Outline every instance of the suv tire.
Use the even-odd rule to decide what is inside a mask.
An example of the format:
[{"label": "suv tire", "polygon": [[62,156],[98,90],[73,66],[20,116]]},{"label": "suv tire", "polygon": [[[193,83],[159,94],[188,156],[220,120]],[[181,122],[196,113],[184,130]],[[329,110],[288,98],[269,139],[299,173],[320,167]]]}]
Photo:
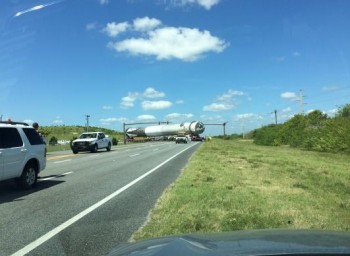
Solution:
[{"label": "suv tire", "polygon": [[32,163],[28,163],[24,168],[21,176],[19,179],[19,183],[23,188],[27,189],[31,188],[36,185],[37,180],[37,176],[38,172],[37,167],[36,165]]},{"label": "suv tire", "polygon": [[111,143],[108,143],[108,145],[106,149],[108,151],[112,150],[111,149]]}]

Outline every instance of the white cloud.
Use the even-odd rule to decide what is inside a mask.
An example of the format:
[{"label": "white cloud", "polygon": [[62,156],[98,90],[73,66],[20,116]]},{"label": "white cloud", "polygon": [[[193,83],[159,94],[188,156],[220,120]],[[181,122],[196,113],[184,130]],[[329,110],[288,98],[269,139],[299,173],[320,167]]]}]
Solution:
[{"label": "white cloud", "polygon": [[185,119],[189,119],[193,117],[193,114],[186,114],[174,113],[170,113],[172,114],[168,114],[166,117],[167,120],[174,120]]},{"label": "white cloud", "polygon": [[160,20],[154,18],[150,18],[146,16],[147,17],[141,18],[136,18],[133,22],[133,26],[136,31],[148,31],[152,30],[161,25],[161,21],[158,21]]},{"label": "white cloud", "polygon": [[[166,96],[164,92],[160,92],[155,89],[151,87],[147,87],[143,93],[137,92],[129,92],[127,96],[123,97],[120,106],[125,109],[134,107],[135,103],[135,101],[145,99],[161,98]],[[147,108],[150,107],[150,109],[158,109],[157,105],[156,107],[157,101],[143,101],[145,102],[141,104]],[[159,104],[163,103],[162,102],[161,100]],[[160,107],[158,108],[162,108],[164,107]]]},{"label": "white cloud", "polygon": [[259,120],[263,119],[263,117],[259,115],[251,113],[247,113],[243,114],[240,114],[236,115],[236,119],[238,120],[247,119],[259,119]]},{"label": "white cloud", "polygon": [[120,104],[122,108],[130,108],[134,106],[134,102],[136,101],[139,96],[140,95],[136,92],[137,93],[130,93],[129,91],[128,96],[126,96],[122,98],[122,102]]},{"label": "white cloud", "polygon": [[123,117],[115,118],[117,117],[111,117],[109,118],[101,119],[99,120],[101,124],[106,125],[110,125],[114,124],[118,122],[121,123],[126,123],[131,121],[127,118]]},{"label": "white cloud", "polygon": [[194,5],[198,5],[201,7],[205,8],[206,10],[210,10],[213,6],[218,4],[221,0],[170,0],[172,5],[177,6]]},{"label": "white cloud", "polygon": [[172,106],[172,103],[169,101],[143,101],[142,104],[142,108],[145,110],[155,110],[164,109],[168,108]]},{"label": "white cloud", "polygon": [[100,124],[106,125],[110,125],[120,121],[118,118],[113,117],[111,118],[102,119],[98,120],[102,123]]},{"label": "white cloud", "polygon": [[24,14],[39,10],[52,5],[57,4],[60,2],[58,1],[54,1],[56,2],[52,2],[45,4],[37,5],[25,10],[17,12],[14,16],[14,17],[18,17]]},{"label": "white cloud", "polygon": [[202,115],[200,116],[201,120],[204,120],[208,122],[223,122],[223,117],[220,115],[212,116]]},{"label": "white cloud", "polygon": [[179,104],[184,104],[184,100],[178,100],[174,103]]},{"label": "white cloud", "polygon": [[112,37],[116,37],[121,33],[126,32],[130,25],[126,22],[119,23],[111,22],[112,23],[107,23],[106,27],[102,30],[105,33],[109,36]]},{"label": "white cloud", "polygon": [[233,108],[233,105],[232,104],[222,103],[212,103],[212,104],[204,106],[203,109],[203,111],[222,111],[229,110]]},{"label": "white cloud", "polygon": [[107,5],[109,2],[109,0],[99,0],[99,3],[102,5]]},{"label": "white cloud", "polygon": [[144,97],[149,98],[158,98],[166,96],[164,92],[159,92],[153,88],[150,87],[146,89],[144,93],[143,92]]},{"label": "white cloud", "polygon": [[328,116],[334,117],[339,111],[339,109],[335,108],[333,109],[331,109],[325,112]]},{"label": "white cloud", "polygon": [[142,121],[151,121],[156,119],[156,117],[152,115],[141,115],[137,117],[137,120]]},{"label": "white cloud", "polygon": [[89,30],[87,31],[92,30],[96,29],[97,25],[96,23],[88,23],[86,26],[86,30]]},{"label": "white cloud", "polygon": [[292,111],[291,107],[288,107],[284,109],[283,108],[282,113],[288,113]]},{"label": "white cloud", "polygon": [[301,53],[297,51],[296,51],[291,54],[295,57],[300,57],[301,55]]},{"label": "white cloud", "polygon": [[230,89],[225,93],[217,97],[214,103],[207,105],[203,107],[203,111],[224,111],[233,109],[238,103],[235,97],[238,96],[242,96],[247,95],[243,92]]},{"label": "white cloud", "polygon": [[114,108],[111,106],[103,106],[102,108],[105,110],[110,110]]},{"label": "white cloud", "polygon": [[298,95],[297,97],[296,93],[292,92],[285,92],[280,95],[280,96],[282,99],[291,100],[293,101],[298,100]]},{"label": "white cloud", "polygon": [[[34,121],[30,119],[25,119],[27,120],[23,120],[23,122],[31,125],[35,122]],[[5,120],[7,119],[2,119]]]},{"label": "white cloud", "polygon": [[340,89],[338,86],[324,86],[323,88],[322,86],[322,91],[329,92],[336,91]]},{"label": "white cloud", "polygon": [[235,96],[242,96],[246,94],[241,91],[238,91],[230,89],[227,93],[225,93],[217,98],[218,101],[229,101]]},{"label": "white cloud", "polygon": [[107,45],[112,49],[118,52],[127,52],[136,56],[140,55],[155,56],[157,60],[163,60],[178,59],[184,61],[195,61],[202,57],[205,53],[212,52],[221,53],[229,44],[222,40],[216,37],[211,35],[209,31],[201,31],[195,28],[175,27],[162,27],[147,32],[147,37],[131,38],[116,42],[111,42]]},{"label": "white cloud", "polygon": [[52,123],[57,125],[58,124],[63,124],[63,121],[58,115],[55,120],[52,121]]}]

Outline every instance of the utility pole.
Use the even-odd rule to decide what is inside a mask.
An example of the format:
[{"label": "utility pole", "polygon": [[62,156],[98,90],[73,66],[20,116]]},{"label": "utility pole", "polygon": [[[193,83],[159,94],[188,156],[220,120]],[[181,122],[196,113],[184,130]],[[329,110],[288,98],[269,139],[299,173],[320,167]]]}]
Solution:
[{"label": "utility pole", "polygon": [[299,98],[300,110],[300,114],[303,114],[303,92],[304,91],[300,90]]},{"label": "utility pole", "polygon": [[1,113],[0,117],[0,121],[2,121],[2,119],[3,115]]},{"label": "utility pole", "polygon": [[245,137],[245,132],[244,123],[244,119],[243,117],[241,125],[242,131],[242,139],[246,138]]},{"label": "utility pole", "polygon": [[86,114],[88,115],[85,115],[86,119],[86,130],[88,133],[89,127],[89,119],[90,115]]},{"label": "utility pole", "polygon": [[277,110],[274,110],[275,116],[275,123],[277,126]]}]

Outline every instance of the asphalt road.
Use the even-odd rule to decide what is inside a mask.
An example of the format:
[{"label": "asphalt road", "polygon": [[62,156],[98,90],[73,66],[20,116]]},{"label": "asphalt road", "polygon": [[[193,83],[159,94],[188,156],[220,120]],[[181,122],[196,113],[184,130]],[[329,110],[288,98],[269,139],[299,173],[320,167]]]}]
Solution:
[{"label": "asphalt road", "polygon": [[198,149],[200,143],[178,144],[167,142],[157,142],[134,145],[118,146],[108,152],[102,150],[96,153],[81,153],[74,155],[68,151],[48,154],[47,167],[41,174],[37,185],[34,189],[23,191],[12,181],[0,182],[0,255],[106,255],[117,244],[127,242],[133,233],[146,221],[148,214],[165,188],[175,181],[193,153]]}]

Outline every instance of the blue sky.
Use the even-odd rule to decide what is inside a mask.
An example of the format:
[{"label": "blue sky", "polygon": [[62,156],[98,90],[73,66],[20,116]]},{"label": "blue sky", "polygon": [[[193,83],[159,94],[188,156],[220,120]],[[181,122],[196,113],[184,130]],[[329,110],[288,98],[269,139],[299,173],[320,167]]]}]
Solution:
[{"label": "blue sky", "polygon": [[[4,118],[29,122],[36,121],[43,125],[85,125],[85,114],[90,115],[90,125],[122,130],[122,123],[160,121],[183,122],[196,120],[206,123],[220,123],[227,122],[226,133],[241,133],[275,122],[273,111],[277,110],[278,123],[283,122],[299,112],[301,97],[303,113],[317,109],[333,116],[337,107],[350,102],[350,1],[346,0],[238,0],[59,0],[55,1],[1,0],[0,5],[0,114]],[[206,135],[222,134],[222,127],[207,126]]]}]

